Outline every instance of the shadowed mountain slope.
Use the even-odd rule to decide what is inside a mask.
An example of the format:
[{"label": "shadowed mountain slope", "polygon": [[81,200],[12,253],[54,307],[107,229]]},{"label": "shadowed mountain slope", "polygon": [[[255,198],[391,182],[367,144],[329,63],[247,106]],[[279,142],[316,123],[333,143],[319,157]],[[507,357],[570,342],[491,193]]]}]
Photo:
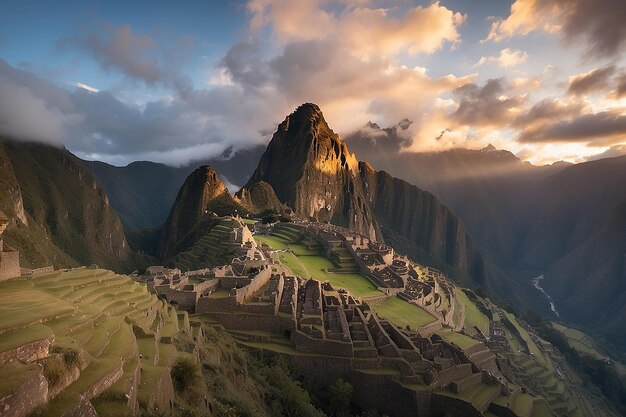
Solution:
[{"label": "shadowed mountain slope", "polygon": [[21,251],[24,266],[41,266],[50,265],[61,266],[88,265],[94,263],[117,270],[128,270],[134,266],[133,254],[127,243],[123,228],[114,210],[110,207],[108,197],[98,185],[95,179],[83,166],[80,160],[66,150],[39,144],[29,144],[7,141],[0,141],[0,159],[3,172],[2,179],[4,190],[0,200],[1,208],[14,219],[5,236],[8,243]]}]

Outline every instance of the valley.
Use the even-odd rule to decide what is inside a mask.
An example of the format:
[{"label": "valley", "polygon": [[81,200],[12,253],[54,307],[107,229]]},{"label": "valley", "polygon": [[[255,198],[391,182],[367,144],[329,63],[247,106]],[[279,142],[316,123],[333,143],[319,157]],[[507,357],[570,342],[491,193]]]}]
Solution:
[{"label": "valley", "polygon": [[[361,410],[401,417],[461,415],[493,417],[618,417],[620,401],[601,392],[589,373],[590,366],[606,366],[623,376],[621,363],[604,353],[587,335],[566,325],[537,320],[497,296],[519,292],[519,302],[529,295],[560,308],[551,281],[537,278],[523,287],[480,251],[461,220],[433,195],[356,159],[343,141],[329,128],[316,104],[303,104],[279,126],[252,176],[241,190],[232,194],[215,170],[205,164],[193,170],[182,183],[163,226],[129,233],[129,239],[107,196],[84,168],[65,151],[46,149],[46,164],[64,172],[63,179],[86,195],[95,192],[102,223],[95,224],[68,201],[60,186],[51,189],[52,202],[40,203],[37,194],[44,183],[29,176],[25,167],[42,148],[7,145],[6,167],[14,174],[5,185],[17,197],[0,201],[10,215],[2,218],[7,230],[7,245],[0,248],[0,299],[0,331],[8,342],[0,344],[0,371],[20,377],[3,385],[0,401],[9,416],[152,415],[230,415],[228,410],[247,410],[254,415],[273,415],[274,401],[282,402],[287,392],[296,393],[303,415],[333,415],[323,387],[350,386],[346,411],[358,416]],[[243,402],[237,395],[239,375],[237,360],[244,361],[246,388],[257,399]],[[108,224],[115,231],[83,248],[70,239],[78,233],[99,236]],[[41,218],[40,204],[56,215],[54,227],[39,229],[30,218]],[[272,395],[278,382],[262,375],[279,371],[283,382],[298,389]],[[47,235],[43,260],[36,257],[37,234]],[[125,222],[149,222],[129,212]],[[22,297],[33,301],[35,308],[23,308]],[[290,415],[285,405],[277,415]]]}]

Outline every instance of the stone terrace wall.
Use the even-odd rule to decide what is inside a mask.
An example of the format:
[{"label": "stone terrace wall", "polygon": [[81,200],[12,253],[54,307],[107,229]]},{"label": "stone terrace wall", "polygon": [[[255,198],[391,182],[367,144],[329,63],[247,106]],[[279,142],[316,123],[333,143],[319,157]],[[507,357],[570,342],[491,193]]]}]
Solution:
[{"label": "stone terrace wall", "polygon": [[4,417],[21,417],[29,415],[33,410],[47,401],[48,393],[48,383],[43,374],[42,368],[27,380],[16,390],[12,393],[0,399],[0,414]]},{"label": "stone terrace wall", "polygon": [[432,395],[432,411],[436,413],[448,413],[448,415],[455,415],[467,417],[482,417],[483,415],[473,406],[469,403],[462,400],[447,396],[434,393]]},{"label": "stone terrace wall", "polygon": [[[354,389],[354,400],[362,409],[376,409],[380,412],[388,415],[400,417],[416,417],[418,408],[427,412],[430,405],[430,391],[416,392],[403,387],[391,379],[389,375],[372,374],[353,369],[353,360],[346,358],[335,358],[323,356],[292,356],[294,362],[300,370],[315,380],[318,384],[331,385],[339,378],[351,383]],[[430,417],[429,414],[419,413],[419,417]],[[333,372],[327,372],[328,368],[333,368]]]},{"label": "stone terrace wall", "polygon": [[264,286],[268,282],[272,275],[271,269],[267,268],[258,273],[250,282],[249,284],[244,287],[235,289],[235,298],[237,303],[242,304],[249,299]]},{"label": "stone terrace wall", "polygon": [[28,363],[47,357],[49,353],[49,349],[51,342],[48,338],[23,345],[14,349],[0,353],[0,365],[2,365],[14,361],[22,361]]},{"label": "stone terrace wall", "polygon": [[307,352],[313,352],[336,356],[349,357],[353,357],[353,347],[351,342],[346,342],[330,339],[319,339],[310,337],[301,331],[297,330],[292,333],[292,341],[294,342],[296,350]]},{"label": "stone terrace wall", "polygon": [[248,315],[225,313],[215,313],[211,315],[227,330],[240,330],[249,331],[258,330],[278,334],[282,334],[286,331],[295,331],[295,323],[293,319],[266,315],[262,315],[254,316],[253,318]]},{"label": "stone terrace wall", "polygon": [[6,252],[0,252],[0,281],[1,281],[17,277],[21,275],[19,260],[19,251],[8,251]]}]

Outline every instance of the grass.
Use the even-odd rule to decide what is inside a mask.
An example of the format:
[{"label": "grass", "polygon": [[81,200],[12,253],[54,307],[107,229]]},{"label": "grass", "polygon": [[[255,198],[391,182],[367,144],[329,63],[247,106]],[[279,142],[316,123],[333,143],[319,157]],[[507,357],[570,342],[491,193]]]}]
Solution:
[{"label": "grass", "polygon": [[67,302],[51,295],[39,288],[35,288],[31,282],[20,279],[0,283],[0,329],[8,329],[26,326],[39,320],[47,321],[57,316],[65,314],[71,314],[74,310],[74,306]]},{"label": "grass", "polygon": [[377,314],[386,318],[397,326],[404,328],[408,325],[412,329],[417,329],[433,322],[437,319],[425,310],[413,304],[407,302],[397,297],[392,296],[380,304],[373,307]]},{"label": "grass", "polygon": [[458,302],[465,310],[465,316],[464,327],[466,332],[471,333],[475,333],[474,326],[478,327],[485,335],[489,335],[489,320],[487,316],[479,310],[477,306],[468,297],[462,289],[457,289],[455,294]]},{"label": "grass", "polygon": [[474,346],[480,342],[468,336],[448,330],[438,333],[443,339],[458,346],[464,350],[468,349]]},{"label": "grass", "polygon": [[258,245],[266,244],[273,249],[280,250],[287,249],[287,244],[285,240],[276,236],[264,235],[255,235],[254,238]]},{"label": "grass", "polygon": [[310,250],[300,243],[294,244],[289,244],[282,238],[275,236],[262,236],[256,235],[255,238],[258,243],[266,243],[274,249],[289,249],[296,253],[286,252],[273,254],[274,258],[279,260],[291,270],[293,274],[308,278],[313,277],[321,281],[328,281],[334,286],[348,289],[355,296],[364,298],[381,295],[381,293],[372,283],[363,276],[359,274],[346,274],[328,273],[323,269],[333,269],[336,267],[334,263],[319,253],[318,251]]},{"label": "grass", "polygon": [[531,354],[543,365],[547,365],[549,362],[541,352],[531,338],[527,331],[520,325],[515,316],[510,313],[505,312],[506,315],[511,322],[516,328],[521,336],[527,344]]}]

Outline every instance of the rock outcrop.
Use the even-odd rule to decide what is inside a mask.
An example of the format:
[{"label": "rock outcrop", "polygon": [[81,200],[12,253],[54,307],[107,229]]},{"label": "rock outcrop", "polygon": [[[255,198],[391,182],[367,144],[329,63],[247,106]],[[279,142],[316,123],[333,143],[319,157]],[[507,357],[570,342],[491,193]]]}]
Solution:
[{"label": "rock outcrop", "polygon": [[201,226],[212,222],[216,215],[228,215],[237,213],[242,208],[232,197],[216,172],[209,166],[203,165],[189,175],[180,190],[166,222],[162,230],[159,245],[159,256],[164,259],[192,244],[195,239],[199,237]]},{"label": "rock outcrop", "polygon": [[257,183],[266,182],[273,188],[279,200],[291,208],[298,217],[323,222],[329,222],[350,228],[373,238],[380,236],[376,223],[365,196],[365,188],[358,173],[358,162],[355,156],[349,152],[346,145],[328,126],[319,107],[314,104],[308,103],[302,105],[281,123],[261,159],[257,168],[244,188],[249,190]]},{"label": "rock outcrop", "polygon": [[0,139],[0,189],[0,207],[13,219],[4,235],[6,242],[20,251],[23,266],[34,267],[53,265],[60,267],[81,264],[99,264],[118,271],[132,270],[134,262],[123,228],[115,211],[110,207],[107,195],[99,186],[94,178],[84,167],[79,159],[65,149],[40,144],[15,142]]},{"label": "rock outcrop", "polygon": [[240,194],[244,194],[263,182],[271,186],[280,202],[291,208],[298,217],[344,226],[379,240],[388,239],[406,253],[447,270],[460,281],[469,284],[490,286],[482,256],[475,251],[461,221],[432,194],[383,172],[377,172],[369,164],[358,161],[355,155],[350,153],[346,144],[328,126],[319,107],[308,103],[301,106],[281,123],[262,157],[256,170]]}]

